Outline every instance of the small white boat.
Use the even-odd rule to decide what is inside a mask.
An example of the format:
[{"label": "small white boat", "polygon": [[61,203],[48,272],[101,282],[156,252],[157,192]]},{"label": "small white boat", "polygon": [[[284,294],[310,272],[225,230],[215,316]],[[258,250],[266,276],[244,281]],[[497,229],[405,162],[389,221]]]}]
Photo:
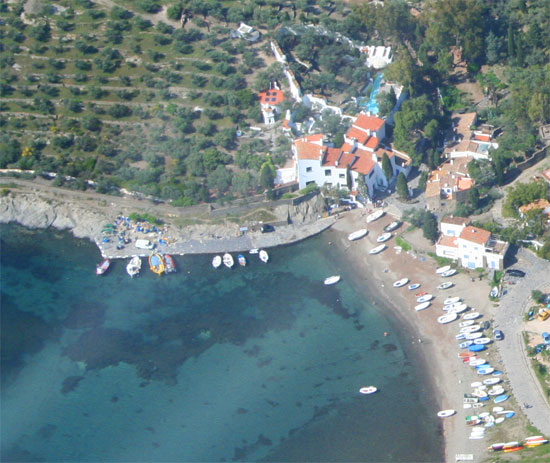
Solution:
[{"label": "small white boat", "polygon": [[461,299],[460,297],[456,296],[454,297],[449,297],[444,300],[444,305],[448,305],[456,303],[460,301]]},{"label": "small white boat", "polygon": [[[476,359],[469,362],[468,364],[471,366],[478,366],[482,365],[486,363],[486,360],[481,358],[476,358]],[[483,383],[481,382],[476,382],[477,386],[471,386],[474,387],[479,387],[483,386]]]},{"label": "small white boat", "polygon": [[443,410],[438,412],[437,415],[438,417],[443,418],[449,417],[454,415],[456,412],[455,410],[449,409],[447,410]]},{"label": "small white boat", "polygon": [[499,290],[497,286],[496,286],[494,287],[493,287],[490,293],[490,296],[493,298],[497,298],[499,294]]},{"label": "small white boat", "polygon": [[433,295],[429,294],[427,294],[417,298],[417,302],[419,303],[423,303],[429,301],[433,299]]},{"label": "small white boat", "polygon": [[222,260],[224,265],[229,268],[232,268],[234,264],[234,260],[230,253],[225,253],[223,256]]},{"label": "small white boat", "polygon": [[500,395],[504,393],[505,391],[503,387],[498,387],[500,388],[492,388],[492,389],[488,391],[488,395],[491,396]]},{"label": "small white boat", "polygon": [[382,217],[385,213],[384,211],[380,209],[372,213],[368,216],[367,215],[366,222],[369,223],[373,222],[375,221]]},{"label": "small white boat", "polygon": [[332,276],[325,279],[324,282],[325,285],[333,285],[339,282],[341,278],[339,275],[335,275],[337,276]]},{"label": "small white boat", "polygon": [[450,304],[446,304],[443,306],[443,310],[446,311],[452,310],[459,307],[459,306],[463,304],[460,302],[455,302]]},{"label": "small white boat", "polygon": [[479,332],[472,332],[474,333],[470,333],[466,334],[465,339],[469,340],[473,340],[472,341],[482,337],[483,335],[483,333]]},{"label": "small white boat", "polygon": [[392,236],[392,234],[388,232],[389,233],[385,233],[378,237],[376,240],[378,243],[382,243],[388,241]]},{"label": "small white boat", "polygon": [[450,267],[452,266],[448,265],[436,269],[436,274],[441,274],[446,272],[452,268]]},{"label": "small white boat", "polygon": [[133,256],[129,262],[126,267],[127,272],[132,278],[137,275],[139,274],[141,267],[141,258],[138,256]]},{"label": "small white boat", "polygon": [[100,264],[96,266],[96,275],[103,275],[109,269],[111,262],[109,259],[104,259]]},{"label": "small white boat", "polygon": [[459,323],[459,327],[462,328],[464,327],[473,325],[475,322],[475,320],[469,320]]},{"label": "small white boat", "polygon": [[367,235],[368,232],[369,231],[365,228],[356,231],[348,235],[348,240],[351,241],[357,240],[362,238]]},{"label": "small white boat", "polygon": [[386,245],[384,244],[382,244],[374,248],[369,251],[369,254],[373,255],[377,254],[381,252],[385,249],[386,249]]},{"label": "small white boat", "polygon": [[501,380],[501,378],[500,378],[494,377],[496,378],[490,378],[483,380],[483,384],[488,385],[493,385],[498,384]]},{"label": "small white boat", "polygon": [[431,302],[427,301],[417,305],[414,307],[416,311],[421,311],[427,309],[431,304]]},{"label": "small white boat", "polygon": [[222,257],[218,255],[216,255],[212,260],[212,265],[214,268],[218,268],[221,266],[222,262]]},{"label": "small white boat", "polygon": [[[543,437],[545,436],[539,435],[535,436],[531,436],[524,439],[526,442],[533,441],[542,440],[546,439]],[[494,408],[498,408],[502,409],[500,411],[504,410],[503,407],[496,407]]]},{"label": "small white boat", "polygon": [[364,387],[360,388],[359,392],[362,394],[371,394],[376,392],[377,390],[378,389],[374,386],[367,386],[369,387]]},{"label": "small white boat", "polygon": [[401,222],[399,221],[395,221],[384,227],[384,231],[389,232],[393,231],[400,227],[401,226]]},{"label": "small white boat", "polygon": [[505,421],[506,418],[502,417],[500,417],[495,420],[495,424],[500,424]]},{"label": "small white boat", "polygon": [[480,317],[481,315],[480,313],[476,312],[472,312],[467,314],[466,313],[463,317],[463,320],[472,320]]},{"label": "small white boat", "polygon": [[458,314],[457,314],[453,312],[446,314],[437,318],[438,323],[442,324],[446,324],[451,322],[457,319],[458,318]]},{"label": "small white boat", "polygon": [[492,342],[493,341],[489,338],[485,337],[481,337],[474,340],[474,344],[488,344]]},{"label": "small white boat", "polygon": [[259,249],[255,248],[254,248],[250,250],[249,249],[249,254],[257,254],[259,253]]},{"label": "small white boat", "polygon": [[442,277],[449,277],[454,275],[458,272],[457,271],[456,269],[451,269],[447,271],[442,273],[441,274]]},{"label": "small white boat", "polygon": [[467,397],[463,399],[463,403],[467,403],[472,404],[478,403],[479,399],[474,397]]},{"label": "small white boat", "polygon": [[393,287],[397,288],[401,287],[405,285],[409,282],[409,279],[407,278],[403,278],[393,283]]},{"label": "small white boat", "polygon": [[446,282],[437,286],[437,289],[442,290],[444,290],[452,287],[455,284],[452,282]]},{"label": "small white boat", "polygon": [[458,314],[468,310],[468,308],[467,304],[461,304],[447,311],[450,312],[454,312]]},{"label": "small white boat", "polygon": [[472,408],[472,404],[465,404],[467,403],[463,404],[463,408],[466,409],[470,409]]},{"label": "small white boat", "polygon": [[472,404],[472,408],[480,408],[484,406],[485,404],[482,402],[477,402],[479,403]]},{"label": "small white boat", "polygon": [[514,411],[510,410],[502,410],[498,412],[496,412],[497,415],[501,415],[505,414],[503,415],[510,413],[514,413]]},{"label": "small white boat", "polygon": [[414,283],[416,284],[412,284],[408,286],[408,288],[409,290],[413,290],[418,289],[421,285],[418,283]]},{"label": "small white boat", "polygon": [[459,344],[459,348],[462,349],[464,349],[468,347],[473,344],[473,341],[469,340],[464,342],[463,342]]},{"label": "small white boat", "polygon": [[479,325],[469,325],[471,326],[462,327],[460,330],[461,333],[465,333],[468,334],[481,330],[481,326]]},{"label": "small white boat", "polygon": [[267,263],[269,259],[269,257],[268,253],[264,250],[260,250],[259,253],[259,258],[262,262]]}]

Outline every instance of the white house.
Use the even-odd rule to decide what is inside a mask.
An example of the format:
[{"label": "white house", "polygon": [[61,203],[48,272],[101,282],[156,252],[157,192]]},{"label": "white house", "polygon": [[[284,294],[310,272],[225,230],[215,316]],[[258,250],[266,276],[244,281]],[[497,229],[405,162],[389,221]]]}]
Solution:
[{"label": "white house", "polygon": [[275,124],[275,117],[279,110],[278,105],[284,101],[284,96],[283,92],[279,89],[275,82],[270,89],[259,93],[258,96],[260,103],[263,119],[264,117],[264,124],[269,125]]}]

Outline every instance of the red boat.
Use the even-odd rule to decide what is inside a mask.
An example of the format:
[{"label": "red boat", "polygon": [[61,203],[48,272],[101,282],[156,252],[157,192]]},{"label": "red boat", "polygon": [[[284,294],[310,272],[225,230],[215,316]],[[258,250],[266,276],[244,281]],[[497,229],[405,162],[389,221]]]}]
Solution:
[{"label": "red boat", "polygon": [[110,260],[108,259],[104,259],[96,268],[96,275],[102,275],[107,271],[110,266]]},{"label": "red boat", "polygon": [[164,258],[166,269],[165,268],[166,273],[169,273],[176,272],[176,267],[174,259],[169,254],[165,254],[164,257]]},{"label": "red boat", "polygon": [[426,292],[420,292],[418,293],[414,296],[419,297],[429,294]]}]

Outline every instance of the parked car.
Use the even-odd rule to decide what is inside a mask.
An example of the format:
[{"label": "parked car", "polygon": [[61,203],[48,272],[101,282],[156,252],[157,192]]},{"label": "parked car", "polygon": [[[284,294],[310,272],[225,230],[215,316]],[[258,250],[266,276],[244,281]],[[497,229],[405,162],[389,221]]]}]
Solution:
[{"label": "parked car", "polygon": [[267,233],[275,231],[275,227],[274,227],[271,225],[267,224],[263,224],[261,227],[261,232],[263,233]]},{"label": "parked car", "polygon": [[537,317],[540,321],[544,321],[548,319],[550,316],[550,310],[546,309],[540,311]]},{"label": "parked car", "polygon": [[480,324],[480,325],[483,330],[486,330],[490,328],[490,323],[489,321],[485,321]]},{"label": "parked car", "polygon": [[543,332],[542,335],[543,340],[546,345],[549,345],[550,343],[550,334],[546,333],[548,332]]},{"label": "parked car", "polygon": [[508,275],[516,277],[525,277],[526,273],[525,272],[518,269],[510,269],[505,272],[508,274]]},{"label": "parked car", "polygon": [[503,332],[501,330],[497,329],[496,328],[493,332],[495,340],[503,340],[504,338]]}]

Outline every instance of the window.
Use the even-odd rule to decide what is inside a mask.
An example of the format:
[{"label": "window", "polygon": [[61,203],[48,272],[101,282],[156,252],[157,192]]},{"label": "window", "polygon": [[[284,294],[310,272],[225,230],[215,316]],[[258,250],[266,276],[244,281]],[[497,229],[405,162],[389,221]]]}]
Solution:
[{"label": "window", "polygon": [[307,174],[308,173],[312,172],[312,167],[307,167],[306,170]]},{"label": "window", "polygon": [[449,229],[448,232],[448,236],[455,236],[455,231],[451,229]]},{"label": "window", "polygon": [[469,255],[464,255],[464,258],[467,259],[469,258]]},{"label": "window", "polygon": [[331,174],[332,174],[330,169],[325,169],[325,176],[331,176]]},{"label": "window", "polygon": [[340,175],[339,173],[339,178],[341,179],[345,179],[346,175],[347,174],[342,173]]},{"label": "window", "polygon": [[468,268],[475,268],[475,263],[473,262],[468,262]]}]

